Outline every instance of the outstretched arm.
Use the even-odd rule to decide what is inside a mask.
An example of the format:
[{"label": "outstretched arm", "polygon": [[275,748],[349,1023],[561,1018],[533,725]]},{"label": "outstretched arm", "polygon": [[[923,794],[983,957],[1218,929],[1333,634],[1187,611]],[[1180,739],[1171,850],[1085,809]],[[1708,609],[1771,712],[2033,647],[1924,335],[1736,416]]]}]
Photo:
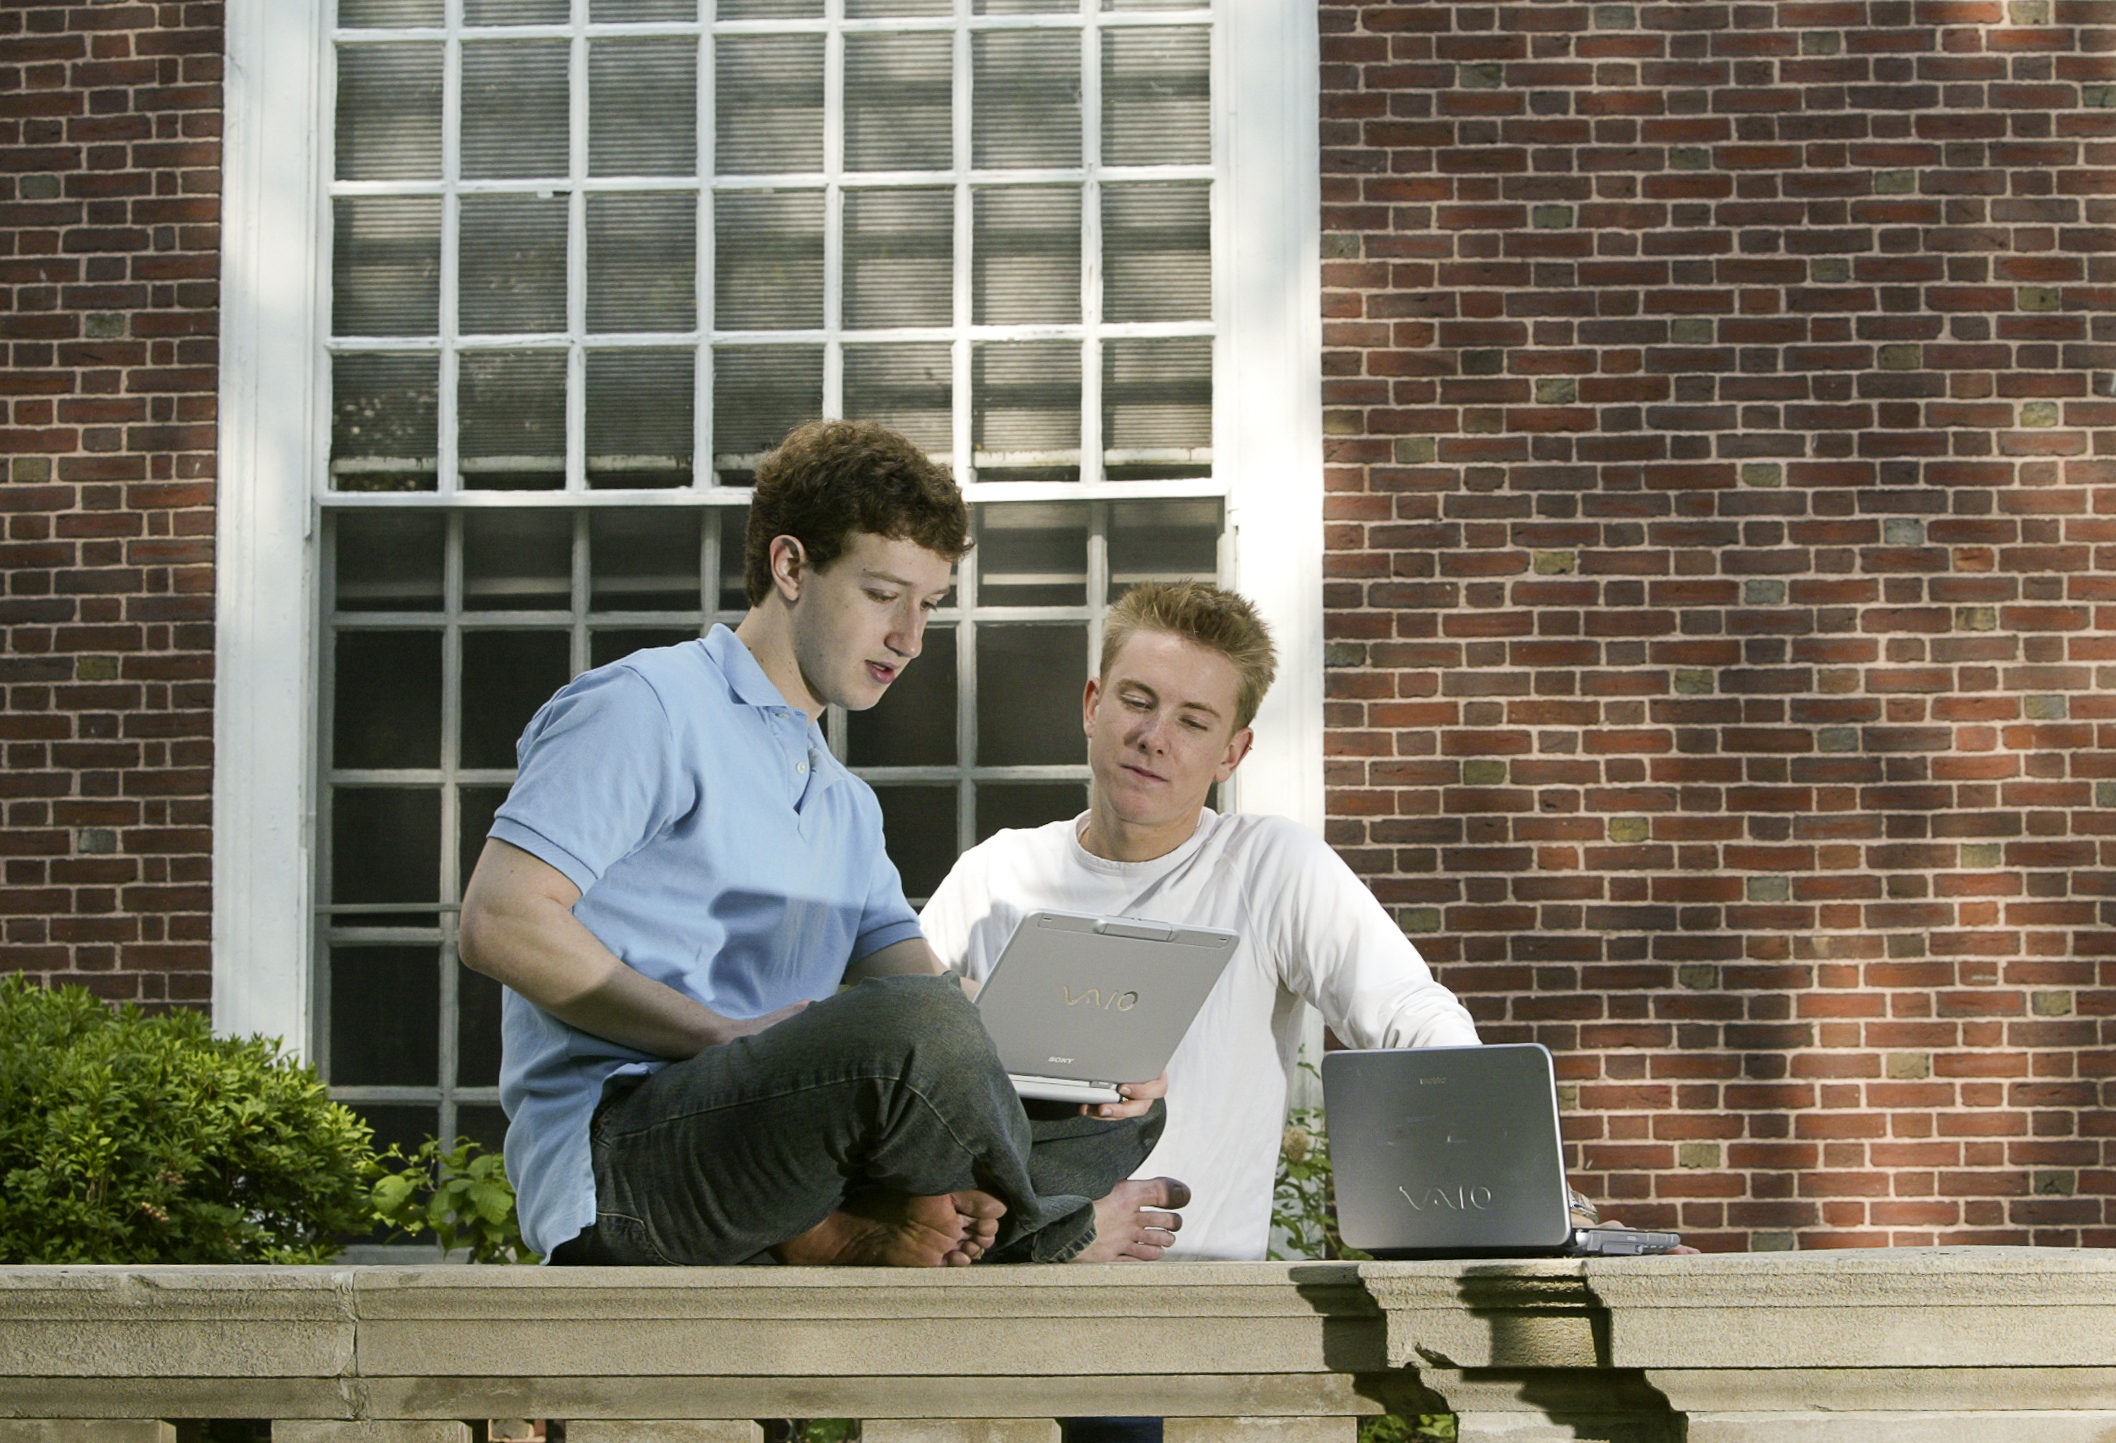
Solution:
[{"label": "outstretched arm", "polygon": [[509,987],[540,1008],[572,1026],[625,1047],[674,1060],[688,1058],[707,1047],[762,1030],[807,1005],[803,1003],[751,1020],[728,1019],[628,966],[606,948],[570,911],[582,893],[564,874],[528,853],[505,842],[488,838],[464,895],[458,948],[465,964]]}]

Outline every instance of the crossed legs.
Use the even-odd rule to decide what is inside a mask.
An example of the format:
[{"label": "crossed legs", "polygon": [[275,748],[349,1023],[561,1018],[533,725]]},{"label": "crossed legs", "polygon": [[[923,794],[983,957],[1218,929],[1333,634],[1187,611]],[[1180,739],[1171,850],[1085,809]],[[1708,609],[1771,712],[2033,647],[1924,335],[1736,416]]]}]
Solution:
[{"label": "crossed legs", "polygon": [[1157,1256],[1176,1220],[1162,1210],[1188,1199],[1168,1180],[1125,1182],[1157,1141],[1165,1117],[1159,1104],[1142,1118],[1113,1122],[1076,1117],[1029,1120],[973,1010],[951,978],[893,977],[871,980],[758,1033],[671,1065],[603,1104],[592,1128],[599,1219],[590,1231],[558,1251],[555,1261],[644,1264],[868,1262],[922,1265]]}]

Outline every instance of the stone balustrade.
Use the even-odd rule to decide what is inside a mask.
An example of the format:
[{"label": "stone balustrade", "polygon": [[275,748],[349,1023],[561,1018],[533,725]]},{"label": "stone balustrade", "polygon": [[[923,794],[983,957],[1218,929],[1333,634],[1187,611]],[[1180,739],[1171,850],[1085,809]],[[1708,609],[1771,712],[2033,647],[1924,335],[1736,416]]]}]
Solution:
[{"label": "stone balustrade", "polygon": [[1663,1443],[2116,1443],[2116,1252],[1962,1248],[1572,1261],[1210,1264],[945,1270],[719,1269],[0,1267],[0,1443],[167,1443],[173,1418],[271,1418],[276,1443],[464,1443],[468,1418],[567,1418],[569,1443],[746,1443],[768,1417],[862,1417],[868,1443],[1047,1443],[1053,1415],[1162,1415],[1173,1443],[1349,1443],[1363,1414],[1455,1412],[1463,1440],[1589,1439]]}]

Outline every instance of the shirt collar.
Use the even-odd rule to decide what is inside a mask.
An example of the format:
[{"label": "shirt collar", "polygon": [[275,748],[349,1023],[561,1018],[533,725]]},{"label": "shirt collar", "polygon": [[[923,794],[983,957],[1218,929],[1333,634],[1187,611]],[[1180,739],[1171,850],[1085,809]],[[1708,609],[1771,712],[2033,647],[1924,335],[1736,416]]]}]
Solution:
[{"label": "shirt collar", "polygon": [[746,645],[724,624],[716,624],[703,639],[704,648],[729,683],[737,700],[747,705],[760,708],[793,710]]}]

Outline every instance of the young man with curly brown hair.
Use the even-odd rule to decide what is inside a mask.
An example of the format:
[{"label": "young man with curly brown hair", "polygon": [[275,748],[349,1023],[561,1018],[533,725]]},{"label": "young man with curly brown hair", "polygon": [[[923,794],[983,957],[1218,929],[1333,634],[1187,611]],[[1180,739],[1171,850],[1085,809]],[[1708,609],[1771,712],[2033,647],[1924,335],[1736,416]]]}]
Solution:
[{"label": "young man with curly brown hair", "polygon": [[465,963],[505,983],[502,1097],[512,1120],[505,1149],[526,1240],[557,1262],[710,1264],[751,1262],[963,1265],[981,1258],[1056,1261],[1155,1257],[1172,1238],[1182,1187],[1167,1180],[1127,1181],[1161,1132],[1160,1083],[1093,1115],[1029,1121],[958,982],[941,976],[885,852],[875,795],[831,756],[817,724],[826,706],[870,708],[920,652],[925,624],[969,544],[967,510],[951,479],[907,440],[873,423],[819,422],[798,429],[759,466],[746,539],[747,615],[695,642],[637,653],[575,679],[539,711],[520,740],[518,780],[496,819],[464,898],[460,946]]}]

